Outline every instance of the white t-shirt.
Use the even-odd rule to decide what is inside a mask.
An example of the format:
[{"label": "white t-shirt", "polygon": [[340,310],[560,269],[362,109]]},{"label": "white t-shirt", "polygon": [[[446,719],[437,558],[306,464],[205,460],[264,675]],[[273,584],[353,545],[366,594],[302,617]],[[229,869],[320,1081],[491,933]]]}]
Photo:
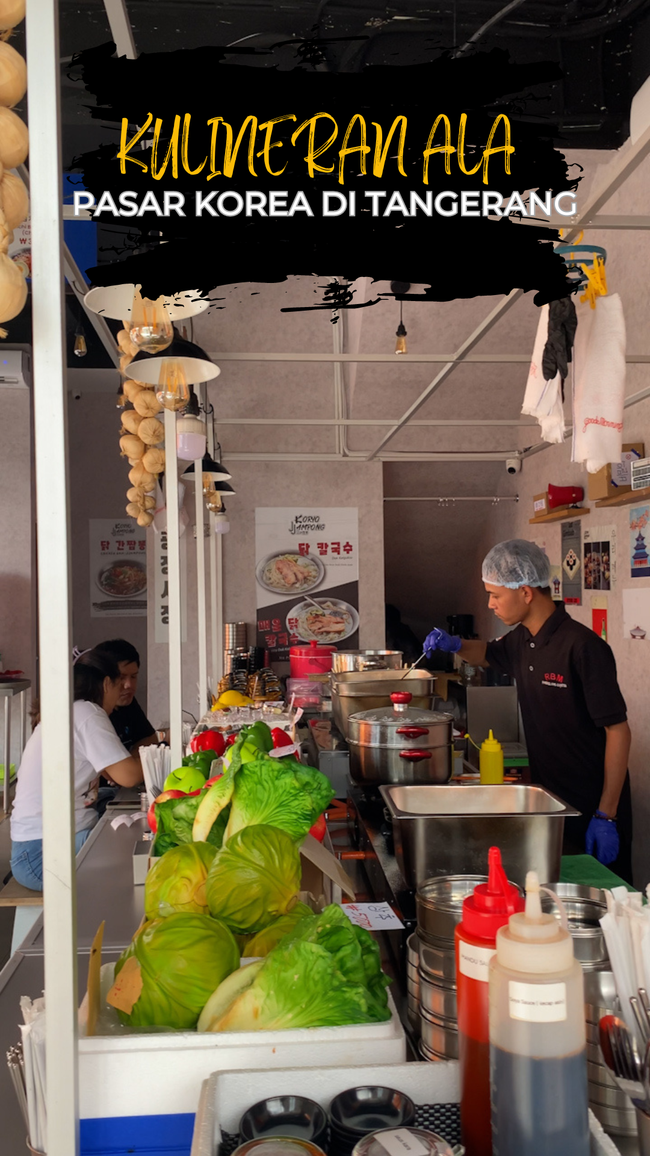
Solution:
[{"label": "white t-shirt", "polygon": [[[74,789],[75,831],[79,832],[94,827],[99,819],[95,808],[85,806],[85,797],[90,785],[105,768],[130,757],[128,752],[119,739],[106,712],[98,705],[88,701],[76,701],[73,705]],[[42,839],[42,749],[41,724],[35,728],[25,747],[18,772],[15,800],[10,819],[12,841],[19,842]]]}]

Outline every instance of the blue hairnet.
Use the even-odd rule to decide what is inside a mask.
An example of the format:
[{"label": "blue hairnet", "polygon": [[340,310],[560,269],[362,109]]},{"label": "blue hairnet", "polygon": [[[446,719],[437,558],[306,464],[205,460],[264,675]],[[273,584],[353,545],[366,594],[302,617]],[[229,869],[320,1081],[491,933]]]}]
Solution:
[{"label": "blue hairnet", "polygon": [[525,585],[544,588],[550,585],[550,566],[548,558],[542,549],[533,542],[526,540],[516,539],[499,543],[492,548],[484,559],[482,567],[482,579],[484,583],[514,589]]}]

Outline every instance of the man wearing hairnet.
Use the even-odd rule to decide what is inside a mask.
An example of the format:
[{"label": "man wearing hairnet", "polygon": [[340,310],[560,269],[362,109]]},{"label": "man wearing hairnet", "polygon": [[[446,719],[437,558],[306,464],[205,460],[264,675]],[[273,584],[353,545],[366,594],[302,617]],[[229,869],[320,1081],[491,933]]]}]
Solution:
[{"label": "man wearing hairnet", "polygon": [[489,607],[505,624],[516,628],[495,641],[465,640],[436,628],[428,635],[424,645],[428,658],[437,650],[455,653],[471,665],[489,666],[516,679],[533,781],[553,792],[582,813],[565,821],[565,853],[590,853],[630,883],[632,826],[630,785],[627,768],[631,737],[624,700],[618,686],[614,656],[608,644],[590,629],[571,618],[563,604],[552,601],[549,585],[550,573],[547,555],[533,542],[517,539],[494,545],[483,562],[482,579],[489,597]]}]

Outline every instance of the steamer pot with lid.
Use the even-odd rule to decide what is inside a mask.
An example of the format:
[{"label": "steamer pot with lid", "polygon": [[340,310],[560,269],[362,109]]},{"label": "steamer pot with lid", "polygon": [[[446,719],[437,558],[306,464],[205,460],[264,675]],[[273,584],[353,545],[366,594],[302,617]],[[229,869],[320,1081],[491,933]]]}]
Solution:
[{"label": "steamer pot with lid", "polygon": [[353,780],[359,784],[398,783],[433,784],[447,782],[451,777],[453,754],[452,715],[411,706],[412,696],[407,690],[391,693],[392,708],[384,706],[350,715],[348,719],[348,743],[350,750],[350,773]]}]

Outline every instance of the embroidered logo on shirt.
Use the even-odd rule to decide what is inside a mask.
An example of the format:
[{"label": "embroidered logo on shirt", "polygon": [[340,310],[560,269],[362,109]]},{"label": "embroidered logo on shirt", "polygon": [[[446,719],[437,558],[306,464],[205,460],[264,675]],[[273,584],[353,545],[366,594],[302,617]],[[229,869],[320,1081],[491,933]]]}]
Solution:
[{"label": "embroidered logo on shirt", "polygon": [[545,673],[542,681],[542,685],[560,689],[567,689],[567,684],[564,679],[564,675],[553,673]]}]

